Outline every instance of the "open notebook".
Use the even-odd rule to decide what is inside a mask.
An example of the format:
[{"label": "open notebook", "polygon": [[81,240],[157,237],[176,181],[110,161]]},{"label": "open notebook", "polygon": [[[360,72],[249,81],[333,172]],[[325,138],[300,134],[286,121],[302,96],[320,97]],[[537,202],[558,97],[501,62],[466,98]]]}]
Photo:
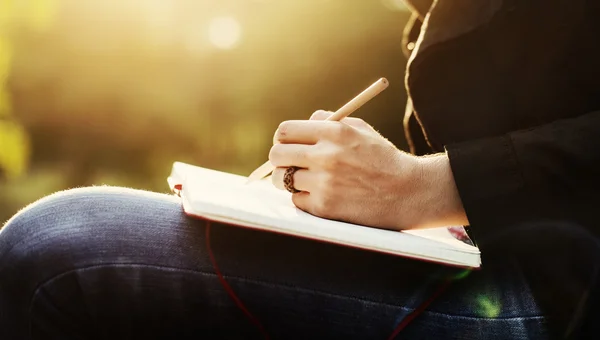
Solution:
[{"label": "open notebook", "polygon": [[453,236],[447,228],[438,228],[399,232],[368,227],[320,218],[301,211],[293,205],[290,193],[275,188],[268,180],[258,181],[246,184],[246,177],[176,162],[173,166],[168,182],[172,190],[181,196],[184,210],[186,214],[210,220],[229,223],[235,225],[307,238],[375,251],[446,264],[467,267],[480,267],[480,253],[477,247],[464,243]]}]

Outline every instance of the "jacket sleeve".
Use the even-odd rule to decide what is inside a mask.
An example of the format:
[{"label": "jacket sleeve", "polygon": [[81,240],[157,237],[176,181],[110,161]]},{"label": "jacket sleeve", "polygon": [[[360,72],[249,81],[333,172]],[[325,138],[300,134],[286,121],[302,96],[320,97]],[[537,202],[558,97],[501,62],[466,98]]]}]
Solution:
[{"label": "jacket sleeve", "polygon": [[530,221],[559,220],[575,221],[585,226],[600,228],[600,110],[574,118],[562,120],[527,130],[512,132],[506,135],[458,143],[446,146],[456,184],[466,212],[474,238],[478,242],[484,242],[495,233]]}]

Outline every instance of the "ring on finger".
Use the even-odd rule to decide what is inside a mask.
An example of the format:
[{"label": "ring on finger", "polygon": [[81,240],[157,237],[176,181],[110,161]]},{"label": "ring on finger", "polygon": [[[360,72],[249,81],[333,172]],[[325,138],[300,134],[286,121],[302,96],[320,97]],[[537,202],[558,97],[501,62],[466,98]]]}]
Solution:
[{"label": "ring on finger", "polygon": [[300,168],[293,166],[286,168],[283,179],[284,186],[287,191],[291,193],[297,193],[301,190],[297,190],[294,186],[294,176],[295,172],[299,170]]}]

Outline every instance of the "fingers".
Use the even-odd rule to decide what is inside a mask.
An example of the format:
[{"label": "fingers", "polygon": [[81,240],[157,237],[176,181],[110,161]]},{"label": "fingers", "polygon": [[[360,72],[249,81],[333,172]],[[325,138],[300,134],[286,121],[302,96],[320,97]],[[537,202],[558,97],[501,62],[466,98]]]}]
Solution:
[{"label": "fingers", "polygon": [[[329,111],[319,110],[312,114],[309,121],[301,120],[295,120],[285,121],[280,124],[273,137],[273,144],[283,143],[290,144],[316,144],[322,138],[328,138],[339,136],[339,132],[343,131],[345,128],[338,123],[329,121],[325,122],[333,113]],[[349,126],[362,130],[376,131],[370,125],[360,118],[348,117],[341,120],[346,127]]]},{"label": "fingers", "polygon": [[[310,193],[317,189],[318,191],[319,181],[318,174],[314,171],[306,169],[298,169],[293,175],[293,187],[301,192],[293,193],[292,196],[292,203],[298,208],[304,211],[317,216],[328,218],[328,212],[324,211],[316,211],[316,207],[314,203],[314,196]],[[282,190],[286,190],[284,183],[284,178],[287,168],[277,168],[273,171],[272,180],[275,187]]]},{"label": "fingers", "polygon": [[319,140],[326,140],[338,142],[342,142],[349,137],[354,136],[358,129],[339,122],[329,121],[286,121],[280,124],[275,136],[275,145],[282,143],[285,144],[299,144],[312,145],[317,144]]},{"label": "fingers", "polygon": [[[309,192],[312,188],[315,182],[315,174],[307,169],[298,169],[293,175],[293,185],[297,190]],[[273,171],[272,176],[272,181],[275,187],[282,190],[286,190],[284,184],[284,176],[287,168],[282,167],[278,167]]]},{"label": "fingers", "polygon": [[309,192],[301,191],[303,192],[296,193],[292,195],[292,201],[295,206],[304,211],[313,214],[309,207],[310,207],[310,194]]},{"label": "fingers", "polygon": [[372,129],[372,127],[362,119],[353,117],[347,117],[340,121],[343,123],[349,125],[358,129]]},{"label": "fingers", "polygon": [[275,133],[274,138],[274,143],[284,143],[307,144],[315,144],[319,139],[319,131],[321,128],[319,122],[315,122],[299,120],[293,120],[291,121],[285,121],[281,123]]},{"label": "fingers", "polygon": [[333,113],[334,112],[322,110],[317,110],[311,115],[310,120],[325,120],[330,117]]},{"label": "fingers", "polygon": [[272,146],[269,155],[269,160],[272,165],[276,167],[284,167],[295,166],[303,168],[309,168],[310,163],[309,156],[311,145],[299,144],[276,144]]},{"label": "fingers", "polygon": [[[373,128],[363,120],[359,118],[353,117],[347,117],[343,119],[342,118],[341,122],[354,127],[362,129],[363,128]],[[325,120],[329,118],[334,112],[322,110],[318,110],[311,115],[310,120]]]}]

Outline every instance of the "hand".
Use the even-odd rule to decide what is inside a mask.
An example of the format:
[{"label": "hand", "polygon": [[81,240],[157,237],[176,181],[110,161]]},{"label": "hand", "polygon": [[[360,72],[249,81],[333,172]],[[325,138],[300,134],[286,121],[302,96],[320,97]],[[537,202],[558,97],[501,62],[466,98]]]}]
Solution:
[{"label": "hand", "polygon": [[[302,192],[292,194],[292,200],[298,208],[317,216],[388,229],[402,229],[444,225],[451,220],[466,221],[448,164],[443,175],[443,164],[438,157],[421,158],[402,152],[361,119],[347,118],[339,122],[324,121],[331,113],[324,111],[316,111],[309,121],[287,121],[282,123],[275,133],[273,146],[269,156],[270,162],[277,167],[272,177],[275,186],[283,190],[283,177],[286,167],[295,166],[302,168],[294,174],[294,187]],[[449,192],[441,196],[438,186],[450,181]],[[436,178],[429,178],[435,168]]]}]

